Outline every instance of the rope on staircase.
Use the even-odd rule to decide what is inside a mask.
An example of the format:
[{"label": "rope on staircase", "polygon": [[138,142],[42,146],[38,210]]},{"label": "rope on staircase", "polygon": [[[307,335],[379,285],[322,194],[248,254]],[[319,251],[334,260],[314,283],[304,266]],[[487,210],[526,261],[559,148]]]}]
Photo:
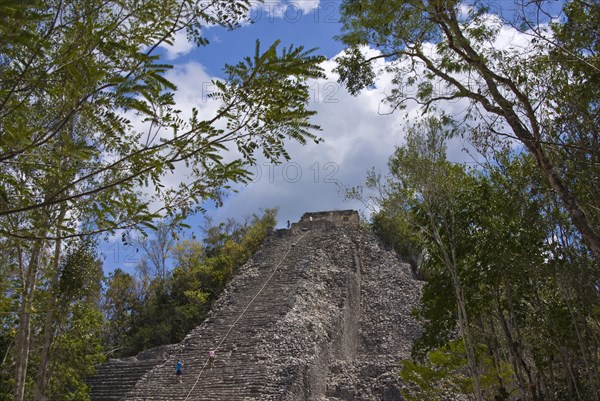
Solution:
[{"label": "rope on staircase", "polygon": [[[238,317],[231,325],[228,331],[223,337],[217,346],[214,350],[217,351],[221,346],[231,332],[235,326],[252,304],[255,300],[262,292],[266,287],[285,259],[288,256],[292,249],[292,247],[302,240],[310,231],[307,231],[291,246],[269,276],[263,285],[250,301]],[[198,383],[203,372],[209,361],[207,358],[199,373],[196,380],[183,401],[187,401]]]}]

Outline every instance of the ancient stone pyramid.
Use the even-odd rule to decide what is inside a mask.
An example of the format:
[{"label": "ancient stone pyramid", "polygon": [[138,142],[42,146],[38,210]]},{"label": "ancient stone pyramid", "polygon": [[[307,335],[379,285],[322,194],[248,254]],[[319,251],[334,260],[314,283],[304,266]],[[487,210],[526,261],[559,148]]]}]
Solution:
[{"label": "ancient stone pyramid", "polygon": [[[90,379],[92,401],[278,401],[401,400],[398,360],[409,356],[411,344],[421,330],[410,314],[419,299],[421,284],[412,277],[409,265],[400,262],[394,253],[386,250],[372,234],[358,229],[358,214],[354,211],[307,213],[289,229],[278,230],[268,237],[258,252],[245,265],[214,306],[212,314],[180,343],[144,352],[135,357],[107,362],[99,368],[97,376]],[[178,383],[175,376],[175,364],[178,357],[184,362],[183,384]],[[208,364],[208,350],[217,349],[217,357],[212,370]]]}]

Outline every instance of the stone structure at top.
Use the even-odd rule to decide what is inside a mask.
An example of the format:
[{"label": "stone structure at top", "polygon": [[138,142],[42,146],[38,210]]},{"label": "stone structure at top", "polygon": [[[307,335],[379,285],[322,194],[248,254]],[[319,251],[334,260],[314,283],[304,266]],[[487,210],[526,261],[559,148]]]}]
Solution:
[{"label": "stone structure at top", "polygon": [[[409,357],[412,343],[421,330],[410,314],[419,300],[421,284],[412,277],[410,266],[402,263],[394,253],[386,250],[372,234],[359,229],[358,213],[354,211],[327,212],[307,213],[289,229],[277,230],[265,240],[260,250],[246,263],[215,304],[208,318],[188,334],[181,343],[147,351],[135,357],[110,361],[101,366],[96,377],[90,379],[92,401],[375,401],[401,401],[398,360]],[[183,384],[176,383],[175,364],[178,358],[184,362]],[[208,364],[208,351],[217,349],[217,358],[211,370]]]}]

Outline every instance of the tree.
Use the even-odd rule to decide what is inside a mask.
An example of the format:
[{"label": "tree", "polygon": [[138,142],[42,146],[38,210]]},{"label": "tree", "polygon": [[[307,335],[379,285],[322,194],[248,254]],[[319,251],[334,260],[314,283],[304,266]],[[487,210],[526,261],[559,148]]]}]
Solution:
[{"label": "tree", "polygon": [[168,222],[161,222],[157,224],[157,229],[153,231],[153,236],[151,239],[147,234],[138,236],[132,243],[136,248],[136,252],[143,251],[143,256],[136,267],[136,269],[142,278],[143,283],[148,282],[154,278],[158,278],[163,281],[166,280],[168,273],[168,261],[172,253],[172,249],[176,235],[174,225]]},{"label": "tree", "polygon": [[474,336],[472,332],[472,317],[468,307],[467,283],[461,272],[463,267],[461,259],[469,243],[468,232],[464,227],[469,225],[461,199],[462,191],[472,187],[471,179],[460,166],[450,164],[445,157],[445,121],[431,117],[422,124],[416,124],[408,129],[406,147],[398,148],[394,156],[390,160],[390,171],[397,181],[396,186],[399,190],[396,199],[401,201],[405,210],[416,214],[413,223],[420,230],[430,257],[434,258],[450,280],[454,295],[454,302],[459,330],[474,386],[474,393],[478,401],[483,401],[483,392]]},{"label": "tree", "polygon": [[[402,392],[408,401],[419,401],[425,399],[433,401],[441,401],[450,399],[457,394],[470,394],[474,386],[474,380],[468,375],[468,365],[465,351],[460,341],[451,341],[446,345],[428,353],[425,362],[421,364],[406,360],[402,362],[401,378],[407,382],[415,383],[416,387],[406,387]],[[501,400],[508,395],[505,391],[499,394],[495,391],[501,382],[510,378],[510,369],[505,366],[495,369],[494,364],[484,346],[477,348],[478,358],[486,368],[482,380],[485,385],[487,399]]]},{"label": "tree", "polygon": [[103,341],[108,355],[112,355],[113,353],[122,354],[124,349],[128,353],[128,340],[131,330],[133,315],[140,305],[136,282],[134,277],[120,269],[116,269],[115,271],[109,274],[107,281],[107,287],[103,295],[102,306],[106,325],[103,335]]},{"label": "tree", "polygon": [[[394,108],[402,108],[410,99],[423,105],[426,112],[430,106],[446,101],[462,99],[470,105],[467,116],[480,140],[492,137],[508,137],[518,140],[534,158],[552,188],[556,192],[583,240],[596,257],[600,260],[600,231],[598,225],[600,210],[591,195],[597,192],[584,182],[592,182],[597,175],[598,123],[598,80],[600,65],[598,57],[600,4],[578,0],[566,2],[563,11],[566,22],[553,22],[548,8],[556,5],[553,1],[523,2],[515,0],[510,15],[516,15],[511,21],[502,21],[507,10],[493,10],[483,0],[466,5],[458,1],[434,0],[401,0],[385,1],[345,0],[341,8],[344,32],[340,39],[350,48],[339,60],[340,80],[346,84],[351,93],[356,93],[374,83],[376,75],[373,64],[377,59],[385,59],[397,85],[386,99]],[[499,41],[504,23],[511,26],[513,36],[522,33],[523,43],[503,47]],[[369,46],[380,51],[375,55],[365,56],[361,46]],[[574,99],[583,86],[593,88],[584,97]],[[590,30],[574,30],[573,27],[586,27]]]},{"label": "tree", "polygon": [[[29,314],[30,346],[35,351],[29,354],[23,394],[29,399],[84,399],[66,395],[69,389],[77,390],[81,395],[85,391],[84,376],[92,373],[95,364],[103,360],[104,355],[100,340],[102,318],[98,302],[101,288],[102,267],[95,254],[95,243],[90,237],[83,240],[56,241],[62,252],[55,251],[44,256],[44,269],[36,281],[36,292],[31,301],[31,310]],[[3,279],[2,298],[2,321],[1,342],[3,359],[0,374],[2,381],[0,388],[0,399],[14,399],[14,368],[18,355],[15,351],[21,322],[18,313],[21,280],[19,275],[9,271]],[[10,259],[24,257],[14,249],[8,248],[5,261],[11,266],[19,267],[19,263]]]},{"label": "tree", "polygon": [[[49,374],[49,367],[57,362],[50,360],[50,356],[55,350],[57,342],[77,332],[70,343],[75,344],[83,338],[87,338],[87,345],[82,344],[83,347],[100,348],[88,354],[91,359],[102,359],[99,334],[102,321],[98,303],[101,289],[101,280],[103,276],[102,265],[95,255],[96,243],[89,237],[82,240],[72,240],[66,247],[66,253],[62,259],[59,248],[55,250],[55,257],[51,264],[56,268],[47,272],[46,287],[38,302],[44,311],[43,330],[41,345],[40,359],[37,365],[35,392],[35,400],[42,400],[46,398],[46,389],[48,381],[56,381],[57,378]],[[93,370],[93,366],[81,366],[75,370],[72,379],[71,385],[78,383],[82,386],[85,371]],[[69,355],[65,355],[62,359],[66,364],[76,365]],[[81,319],[89,323],[89,327],[81,325],[76,319]],[[56,241],[56,247],[63,247],[62,241]],[[64,329],[68,325],[72,329]]]},{"label": "tree", "polygon": [[102,314],[94,303],[76,302],[70,308],[70,313],[67,321],[60,322],[61,335],[56,338],[52,350],[53,356],[50,367],[51,374],[47,382],[45,393],[46,398],[41,399],[60,400],[89,401],[88,387],[84,380],[93,375],[96,366],[105,360],[104,349],[101,342],[102,324]]},{"label": "tree", "polygon": [[[300,141],[317,140],[314,132],[319,128],[308,121],[314,113],[306,108],[309,98],[308,79],[323,76],[319,64],[323,59],[300,47],[282,48],[276,42],[264,50],[257,41],[254,54],[235,65],[225,66],[225,79],[213,82],[216,89],[210,97],[221,104],[214,115],[204,116],[198,109],[179,111],[174,100],[176,87],[164,76],[171,67],[162,61],[161,46],[168,46],[182,33],[199,46],[208,44],[200,32],[209,25],[219,25],[234,29],[244,19],[251,4],[250,0],[176,0],[159,2],[130,0],[36,0],[24,2],[8,0],[0,5],[0,234],[14,250],[17,275],[21,280],[19,287],[19,321],[14,350],[15,401],[23,401],[31,339],[31,314],[39,277],[53,268],[47,261],[60,259],[58,243],[65,239],[118,229],[148,226],[158,217],[168,216],[176,222],[201,209],[201,201],[212,199],[218,203],[232,182],[244,182],[248,176],[247,164],[255,161],[255,153],[260,151],[273,162],[288,157],[284,147],[286,140]],[[165,185],[163,179],[182,165],[189,169],[188,180],[175,187]],[[223,153],[230,148],[239,152],[242,157],[226,162]]]},{"label": "tree", "polygon": [[35,400],[56,399],[68,399],[85,401],[89,399],[84,379],[93,373],[97,364],[105,359],[104,349],[101,340],[103,320],[100,305],[100,298],[103,274],[102,265],[96,255],[96,243],[89,238],[71,242],[62,261],[56,282],[52,283],[44,295],[50,299],[44,304],[46,308],[42,353],[37,367]]},{"label": "tree", "polygon": [[404,361],[402,377],[417,386],[407,390],[407,397],[414,399],[444,398],[449,392],[479,399],[516,400],[597,400],[599,392],[598,358],[600,347],[597,312],[600,302],[597,283],[600,276],[594,259],[579,241],[571,221],[531,156],[517,152],[504,151],[496,153],[492,161],[473,168],[448,162],[445,157],[444,139],[447,133],[440,121],[430,117],[408,128],[406,145],[397,149],[390,159],[390,175],[386,177],[384,194],[374,221],[401,222],[401,227],[389,231],[410,232],[414,247],[426,253],[423,270],[426,281],[417,315],[423,320],[424,332],[413,346],[413,361]]},{"label": "tree", "polygon": [[[307,79],[323,75],[318,63],[323,60],[300,47],[289,47],[278,53],[279,41],[262,53],[258,42],[254,54],[235,65],[225,67],[226,79],[213,82],[217,90],[210,96],[222,104],[216,115],[203,118],[195,108],[186,122],[172,100],[176,89],[163,75],[171,67],[160,62],[159,48],[172,42],[176,33],[186,29],[189,38],[199,44],[207,43],[198,30],[205,24],[219,24],[233,28],[248,11],[248,0],[198,2],[189,0],[163,3],[125,1],[108,4],[90,0],[85,2],[44,1],[7,5],[13,12],[6,17],[7,29],[22,33],[16,42],[8,42],[12,35],[3,36],[1,47],[5,50],[0,81],[0,153],[3,203],[0,216],[15,216],[62,204],[79,211],[72,218],[85,218],[90,211],[95,223],[86,229],[95,231],[150,222],[160,210],[148,211],[148,199],[141,196],[141,188],[153,186],[164,213],[180,217],[198,208],[197,201],[212,198],[219,201],[222,187],[229,181],[243,181],[247,175],[243,162],[253,162],[255,152],[260,150],[272,161],[287,157],[283,140],[291,139],[303,142],[316,138],[311,132],[318,128],[307,121],[313,113],[305,108],[309,98]],[[182,164],[190,166],[190,179],[177,189],[165,187],[160,179]],[[47,237],[21,225],[3,233],[16,237]],[[244,158],[225,163],[220,153],[232,143]],[[132,114],[148,124],[144,133],[130,121]],[[53,177],[55,181],[45,194],[43,183]]]}]

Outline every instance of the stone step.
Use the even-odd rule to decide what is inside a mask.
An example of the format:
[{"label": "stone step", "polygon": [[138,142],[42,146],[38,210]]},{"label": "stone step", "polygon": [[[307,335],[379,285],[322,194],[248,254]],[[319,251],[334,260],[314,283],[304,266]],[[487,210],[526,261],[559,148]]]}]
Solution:
[{"label": "stone step", "polygon": [[146,360],[144,361],[131,361],[127,362],[115,361],[110,361],[102,365],[98,368],[95,376],[86,380],[86,384],[90,387],[90,398],[95,401],[117,401],[122,399],[128,392],[132,390],[138,380],[155,366],[163,361],[161,360]]}]

